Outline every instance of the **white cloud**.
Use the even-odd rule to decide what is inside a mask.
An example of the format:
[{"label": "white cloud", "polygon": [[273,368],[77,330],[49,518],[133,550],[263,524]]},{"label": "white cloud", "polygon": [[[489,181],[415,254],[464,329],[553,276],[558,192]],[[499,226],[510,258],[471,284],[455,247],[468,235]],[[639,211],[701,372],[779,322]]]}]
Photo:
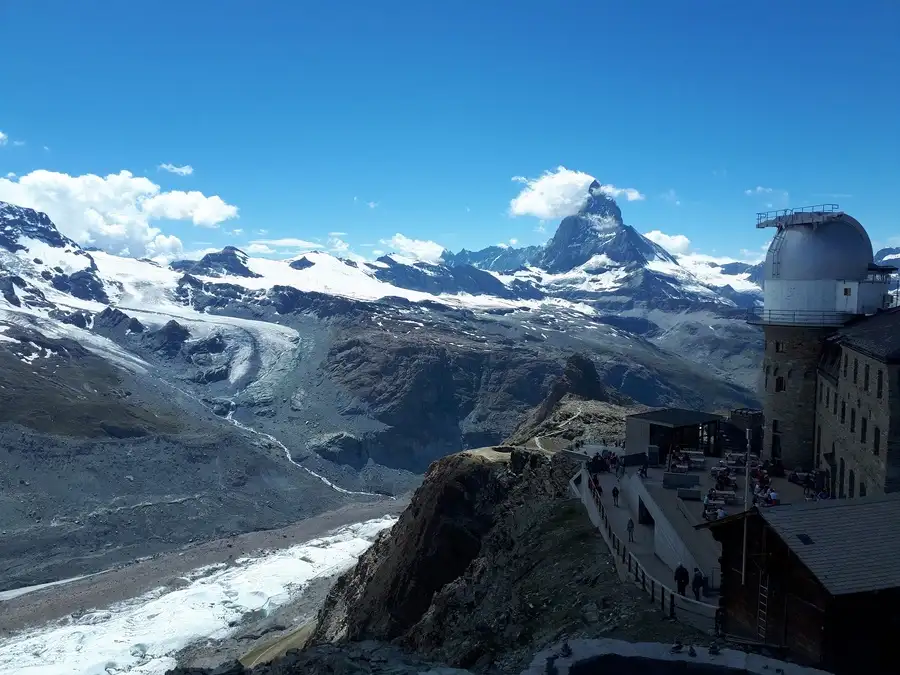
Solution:
[{"label": "white cloud", "polygon": [[762,194],[768,194],[773,192],[774,190],[773,188],[760,186],[756,186],[755,188],[748,189],[743,192],[747,195]]},{"label": "white cloud", "polygon": [[141,209],[151,217],[178,220],[191,220],[195,225],[203,227],[217,227],[221,222],[238,216],[238,207],[226,203],[218,196],[208,197],[198,191],[170,191],[157,194],[144,200]]},{"label": "white cloud", "polygon": [[518,239],[514,238],[512,238],[509,240],[509,244],[512,246],[516,246],[518,243]]},{"label": "white cloud", "polygon": [[313,249],[320,248],[321,244],[300,239],[294,238],[281,238],[279,239],[265,239],[252,241],[251,244],[260,244],[291,249]]},{"label": "white cloud", "polygon": [[14,140],[13,142],[13,146],[20,147],[26,146],[26,142],[22,140]]},{"label": "white cloud", "polygon": [[48,146],[44,145],[43,148],[45,151],[49,152],[50,150],[50,148]]},{"label": "white cloud", "polygon": [[682,234],[669,235],[664,233],[659,230],[654,230],[643,234],[646,238],[661,246],[669,252],[673,254],[687,254],[690,250],[691,242],[689,238]]},{"label": "white cloud", "polygon": [[245,231],[241,228],[237,228],[230,230],[225,233],[231,236],[239,236]]},{"label": "white cloud", "polygon": [[431,240],[423,240],[411,239],[400,233],[396,233],[390,240],[380,240],[381,244],[391,247],[395,251],[423,261],[434,262],[439,260],[444,250],[443,246]]},{"label": "white cloud", "polygon": [[349,249],[349,244],[341,239],[337,237],[331,237],[328,241],[328,243],[330,250],[340,253],[346,253]]},{"label": "white cloud", "polygon": [[1,131],[0,132],[0,146],[6,145],[8,141],[8,135]]},{"label": "white cloud", "polygon": [[379,204],[378,202],[370,201],[365,204],[371,209],[375,209]]},{"label": "white cloud", "polygon": [[[577,213],[588,197],[588,188],[595,179],[589,174],[560,167],[553,171],[546,171],[540,178],[513,177],[513,181],[524,184],[524,188],[510,203],[509,213],[514,216],[530,215],[545,220],[562,218]],[[619,188],[613,185],[601,185],[600,191],[614,198],[623,196],[629,201],[643,200],[645,196],[633,188]]]},{"label": "white cloud", "polygon": [[383,256],[386,252],[380,249],[375,249],[371,252],[376,256]]},{"label": "white cloud", "polygon": [[264,229],[259,229],[254,232],[259,236],[264,236],[268,234],[268,230]]},{"label": "white cloud", "polygon": [[160,219],[189,220],[197,225],[214,226],[224,220],[238,216],[238,207],[227,204],[218,196],[208,197],[199,192],[161,191],[160,186],[145,177],[138,177],[125,170],[103,177],[91,174],[77,176],[44,170],[36,170],[15,180],[7,178],[0,179],[0,200],[46,212],[62,232],[82,244],[95,246],[113,253],[143,257],[155,257],[176,254],[182,250],[182,243],[177,237],[165,234],[151,222]]},{"label": "white cloud", "polygon": [[8,172],[6,175],[7,180],[8,179],[12,179],[16,178],[16,173],[12,172]]},{"label": "white cloud", "polygon": [[680,197],[677,194],[675,190],[671,188],[664,193],[663,192],[662,198],[667,201],[677,206],[681,205]]},{"label": "white cloud", "polygon": [[[186,260],[197,260],[210,253],[217,253],[221,251],[221,248],[212,247],[208,247],[197,248],[173,254],[154,256],[153,259],[161,263],[168,263],[175,259]],[[196,242],[193,246],[201,246],[204,242]]]},{"label": "white cloud", "polygon": [[509,248],[509,245],[504,242],[499,242],[496,246],[502,249],[506,249]]},{"label": "white cloud", "polygon": [[248,253],[261,254],[270,254],[275,253],[275,249],[272,248],[265,244],[259,243],[252,243],[247,246],[243,249]]},{"label": "white cloud", "polygon": [[330,232],[328,233],[329,237],[342,237],[347,235],[347,233],[345,232],[336,231],[334,232]]},{"label": "white cloud", "polygon": [[185,176],[193,174],[194,170],[191,165],[178,166],[170,163],[163,163],[158,166],[158,169],[162,170],[182,176]]}]

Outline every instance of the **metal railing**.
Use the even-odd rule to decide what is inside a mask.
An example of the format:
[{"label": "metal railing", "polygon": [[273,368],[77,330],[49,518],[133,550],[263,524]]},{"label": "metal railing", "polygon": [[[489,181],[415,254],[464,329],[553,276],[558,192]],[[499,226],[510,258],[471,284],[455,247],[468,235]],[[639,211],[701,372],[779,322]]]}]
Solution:
[{"label": "metal railing", "polygon": [[844,324],[854,316],[848,312],[805,310],[773,310],[761,308],[753,308],[748,311],[748,322],[752,324],[764,324],[810,326],[839,326]]},{"label": "metal railing", "polygon": [[[790,224],[795,221],[807,223],[822,222],[834,217],[840,213],[839,204],[824,204],[768,211],[757,213],[757,228],[762,228]],[[820,219],[815,218],[817,214],[823,215]],[[800,214],[808,214],[806,217]]]},{"label": "metal railing", "polygon": [[650,602],[657,605],[672,618],[715,635],[719,635],[721,626],[721,613],[718,606],[689,598],[678,593],[658,579],[647,573],[646,569],[632,553],[628,551],[626,544],[616,535],[609,521],[594,479],[586,470],[582,469],[594,504],[600,515],[599,529],[611,552],[624,569],[626,578],[649,595]]}]

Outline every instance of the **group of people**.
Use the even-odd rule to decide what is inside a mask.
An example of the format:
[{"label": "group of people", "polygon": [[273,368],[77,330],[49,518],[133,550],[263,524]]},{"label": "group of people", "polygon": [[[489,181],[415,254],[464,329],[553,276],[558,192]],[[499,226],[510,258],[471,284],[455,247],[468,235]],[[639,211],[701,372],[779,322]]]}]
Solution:
[{"label": "group of people", "polygon": [[593,476],[600,473],[613,472],[619,478],[624,477],[625,469],[624,462],[620,460],[619,456],[614,453],[605,452],[602,454],[597,452],[588,460],[587,465],[588,470]]},{"label": "group of people", "polygon": [[694,569],[693,578],[681,562],[674,571],[674,578],[679,595],[685,596],[688,585],[690,585],[696,600],[700,602],[701,593],[705,595],[708,590],[708,582],[706,577],[702,573],[698,567]]},{"label": "group of people", "polygon": [[774,506],[780,504],[780,496],[772,484],[772,480],[768,470],[762,466],[751,470],[749,479],[752,481],[752,502],[754,505],[769,506]]}]

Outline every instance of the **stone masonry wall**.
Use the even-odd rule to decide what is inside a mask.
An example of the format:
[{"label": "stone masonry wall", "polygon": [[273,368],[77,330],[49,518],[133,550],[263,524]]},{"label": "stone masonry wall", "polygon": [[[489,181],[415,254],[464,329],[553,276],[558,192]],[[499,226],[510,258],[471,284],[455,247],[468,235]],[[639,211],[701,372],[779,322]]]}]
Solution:
[{"label": "stone masonry wall", "polygon": [[[780,437],[780,457],[787,469],[800,468],[812,468],[814,464],[816,417],[817,364],[821,353],[823,340],[831,333],[831,329],[766,325],[764,329],[765,340],[764,361],[763,405],[765,420],[765,430],[763,444],[763,458],[780,459],[774,441],[775,436]],[[779,378],[783,378],[784,390],[778,391]]]},{"label": "stone masonry wall", "polygon": [[[900,454],[900,424],[890,422],[900,419],[900,375],[896,366],[889,366],[844,345],[842,349],[837,385],[827,378],[820,375],[816,417],[817,431],[818,468],[829,471],[829,485],[833,485],[838,497],[854,497],[878,495],[900,489],[897,465]],[[881,397],[878,391],[878,374],[881,370],[883,379]],[[865,419],[866,435],[862,437],[863,421]],[[865,375],[867,365],[869,370],[868,386]],[[833,459],[829,461],[828,454],[833,452]],[[876,452],[876,435],[879,440]]]}]

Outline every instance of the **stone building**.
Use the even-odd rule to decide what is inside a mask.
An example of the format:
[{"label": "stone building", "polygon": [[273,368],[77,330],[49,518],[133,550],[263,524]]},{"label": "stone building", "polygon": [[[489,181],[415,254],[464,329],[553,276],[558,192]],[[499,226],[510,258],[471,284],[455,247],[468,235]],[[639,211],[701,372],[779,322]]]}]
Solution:
[{"label": "stone building", "polygon": [[839,330],[826,341],[819,365],[816,407],[816,438],[815,467],[825,471],[831,493],[842,498],[860,497],[900,490],[900,307],[861,318]]},{"label": "stone building", "polygon": [[[763,409],[765,420],[763,456],[788,468],[810,469],[818,466],[825,453],[816,453],[820,445],[818,399],[820,381],[827,378],[828,367],[823,367],[823,355],[835,346],[842,349],[840,336],[858,326],[891,306],[890,283],[895,268],[875,265],[871,240],[860,223],[833,204],[757,214],[757,228],[775,227],[777,231],[768,250],[764,266],[764,307],[753,314],[751,321],[763,326],[765,342],[763,365]],[[838,437],[834,435],[835,453],[841,450]],[[848,432],[843,442],[849,443],[854,436]],[[844,458],[845,479],[848,459]]]}]

